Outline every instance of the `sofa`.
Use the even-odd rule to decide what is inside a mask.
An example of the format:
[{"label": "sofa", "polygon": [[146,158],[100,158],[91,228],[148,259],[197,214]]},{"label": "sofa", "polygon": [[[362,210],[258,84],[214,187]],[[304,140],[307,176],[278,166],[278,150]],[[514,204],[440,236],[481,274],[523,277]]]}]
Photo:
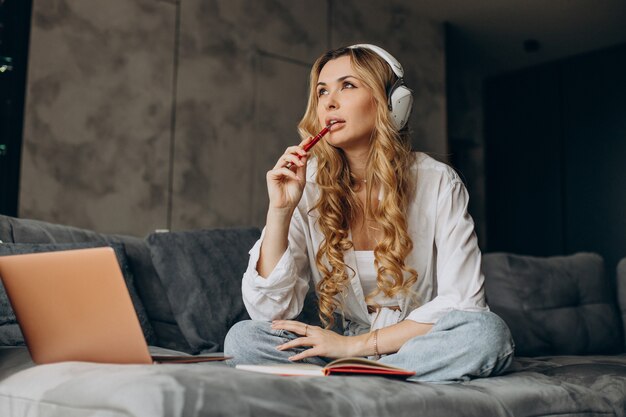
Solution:
[{"label": "sofa", "polygon": [[[220,363],[141,365],[124,365],[70,362],[35,366],[30,358],[4,290],[0,287],[0,417],[164,416],[445,416],[626,416],[626,350],[624,325],[626,317],[626,259],[621,261],[616,271],[605,270],[603,259],[598,254],[586,253],[543,258],[503,253],[483,254],[486,293],[491,309],[509,323],[516,346],[516,359],[502,376],[451,383],[415,383],[373,376],[286,377],[242,371]],[[145,336],[154,353],[177,351],[192,355],[221,351],[226,332],[234,323],[248,318],[241,299],[240,281],[248,259],[248,251],[261,232],[255,228],[240,228],[152,233],[144,238],[105,234],[41,221],[0,216],[0,255],[109,245],[114,247]],[[300,319],[316,322],[314,295],[311,291]]]}]

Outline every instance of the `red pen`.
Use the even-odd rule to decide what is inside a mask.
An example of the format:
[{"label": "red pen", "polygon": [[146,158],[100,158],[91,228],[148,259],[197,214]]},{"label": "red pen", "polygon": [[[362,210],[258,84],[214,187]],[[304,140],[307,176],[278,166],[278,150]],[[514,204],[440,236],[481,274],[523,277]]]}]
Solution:
[{"label": "red pen", "polygon": [[[330,131],[330,127],[337,121],[333,120],[326,126],[309,142],[305,145],[304,144],[303,150],[307,152],[325,135]],[[289,169],[293,166],[292,162],[288,162],[286,166],[287,169]],[[300,158],[300,156],[297,157]]]}]

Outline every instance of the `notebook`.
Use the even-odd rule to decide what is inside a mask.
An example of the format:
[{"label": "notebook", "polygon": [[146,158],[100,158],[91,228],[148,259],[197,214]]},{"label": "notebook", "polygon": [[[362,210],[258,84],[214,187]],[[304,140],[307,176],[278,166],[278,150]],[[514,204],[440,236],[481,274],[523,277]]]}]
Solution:
[{"label": "notebook", "polygon": [[323,367],[316,365],[304,363],[253,365],[238,364],[235,368],[255,372],[275,374],[285,376],[318,376],[341,375],[363,375],[382,376],[405,379],[416,374],[415,372],[359,357],[349,357],[335,360]]},{"label": "notebook", "polygon": [[22,332],[28,349],[34,362],[40,364],[73,361],[125,364],[177,363],[189,363],[224,360],[229,358],[220,353],[203,356],[151,356],[114,251],[111,247],[101,247],[53,252],[0,256],[0,276]]}]

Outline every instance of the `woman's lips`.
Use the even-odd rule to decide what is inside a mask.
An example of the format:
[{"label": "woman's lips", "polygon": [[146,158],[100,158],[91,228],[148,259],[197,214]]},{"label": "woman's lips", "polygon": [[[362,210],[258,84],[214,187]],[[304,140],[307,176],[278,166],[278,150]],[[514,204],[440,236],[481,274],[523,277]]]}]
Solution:
[{"label": "woman's lips", "polygon": [[345,123],[345,121],[337,121],[331,125],[329,129],[331,132],[337,129],[342,127]]}]

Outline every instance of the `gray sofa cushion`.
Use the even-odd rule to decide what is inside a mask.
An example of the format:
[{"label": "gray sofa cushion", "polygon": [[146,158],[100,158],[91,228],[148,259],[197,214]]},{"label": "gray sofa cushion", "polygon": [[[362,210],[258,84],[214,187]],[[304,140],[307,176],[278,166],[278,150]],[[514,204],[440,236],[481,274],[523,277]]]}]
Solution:
[{"label": "gray sofa cushion", "polygon": [[13,240],[11,230],[11,226],[9,222],[10,217],[8,216],[0,215],[0,241],[3,242],[13,242]]},{"label": "gray sofa cushion", "polygon": [[177,322],[193,353],[210,350],[222,350],[224,337],[229,329],[235,322],[249,318],[242,301],[241,290],[241,280],[248,262],[248,252],[260,235],[258,228],[199,230],[182,232],[160,233],[151,234],[147,238],[154,266],[163,285]]},{"label": "gray sofa cushion", "polygon": [[580,253],[574,255],[543,258],[502,253],[484,254],[482,267],[485,277],[485,287],[488,304],[494,312],[502,317],[510,327],[516,346],[516,354],[522,356],[573,354],[613,353],[621,352],[623,348],[622,329],[614,289],[605,275],[603,259],[598,254]]},{"label": "gray sofa cushion", "polygon": [[[131,269],[135,277],[135,283],[139,294],[144,303],[145,308],[156,335],[156,340],[153,344],[175,350],[188,351],[189,347],[176,322],[164,289],[153,266],[149,248],[144,240],[125,237],[125,247]],[[118,236],[112,236],[111,240],[116,241]]]},{"label": "gray sofa cushion", "polygon": [[[149,321],[142,302],[135,288],[134,278],[129,268],[123,245],[114,243],[109,245],[114,249],[117,258],[142,329],[146,340],[154,340],[154,331]],[[0,243],[0,256],[59,251],[64,250],[81,249],[105,246],[105,244],[90,242],[80,242],[76,243],[63,243],[59,244],[55,243],[39,244],[5,243]],[[5,346],[24,345],[23,337],[17,325],[16,318],[10,304],[4,288],[0,284],[0,345]]]},{"label": "gray sofa cushion", "polygon": [[88,230],[36,220],[15,218],[7,216],[0,215],[0,239],[5,242],[24,243],[66,243],[75,242],[104,241],[104,235]]},{"label": "gray sofa cushion", "polygon": [[34,367],[23,348],[0,348],[0,415],[13,417],[60,416],[83,417],[101,416],[170,417],[278,416],[405,417],[413,416],[440,417],[540,417],[626,417],[626,356],[518,358],[503,376],[474,379],[468,382],[447,384],[413,383],[373,376],[287,377],[236,370],[219,363],[153,366],[149,365],[125,366],[103,364],[65,363]]},{"label": "gray sofa cushion", "polygon": [[624,334],[624,350],[626,353],[626,257],[618,263],[617,270],[617,284],[618,298],[621,311],[622,322]]}]

